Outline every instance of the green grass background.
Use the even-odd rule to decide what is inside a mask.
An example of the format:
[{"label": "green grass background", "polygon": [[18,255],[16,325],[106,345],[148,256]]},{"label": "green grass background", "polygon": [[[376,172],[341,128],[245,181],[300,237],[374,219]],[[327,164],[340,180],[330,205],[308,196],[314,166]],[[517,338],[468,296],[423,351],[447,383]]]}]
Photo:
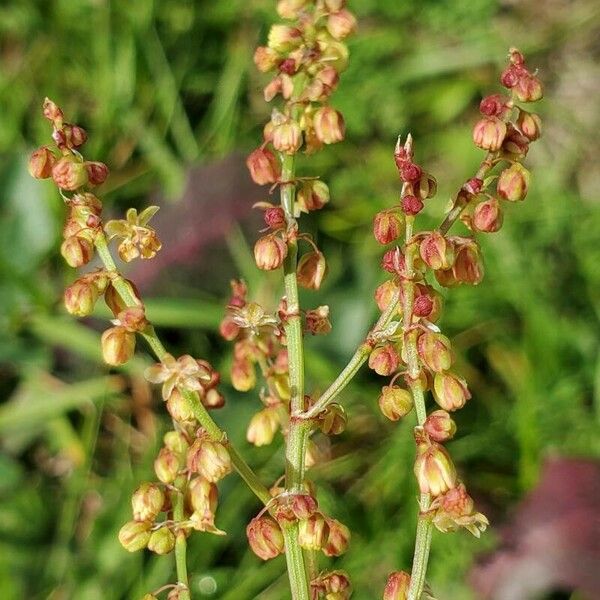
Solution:
[{"label": "green grass background", "polygon": [[[129,516],[129,495],[139,481],[151,477],[152,458],[167,423],[158,399],[150,400],[140,374],[149,357],[144,353],[119,373],[108,374],[100,359],[98,331],[63,314],[62,289],[74,276],[57,255],[64,209],[52,186],[29,179],[26,168],[27,153],[47,140],[48,129],[38,110],[44,95],[52,97],[91,134],[85,155],[107,161],[113,171],[105,195],[108,211],[146,204],[148,193],[159,188],[175,203],[188,167],[254,147],[270,110],[261,100],[262,77],[255,71],[250,57],[275,15],[271,0],[128,0],[13,0],[0,5],[0,587],[3,599],[134,599],[174,578],[172,559],[123,552],[115,533]],[[537,480],[545,457],[555,455],[598,457],[600,404],[599,318],[600,312],[600,214],[598,207],[599,50],[600,9],[595,1],[405,0],[355,0],[349,3],[359,18],[360,32],[350,41],[351,63],[332,102],[347,118],[347,141],[318,155],[305,170],[324,174],[332,189],[332,204],[309,222],[330,259],[330,277],[321,292],[304,296],[308,305],[329,302],[335,329],[330,337],[306,342],[310,388],[322,390],[340,369],[376,313],[371,293],[382,278],[378,265],[380,251],[369,235],[372,214],[396,201],[399,186],[390,153],[398,133],[413,132],[418,160],[438,177],[439,192],[420,219],[424,226],[438,221],[453,190],[472,172],[480,156],[470,143],[470,130],[481,95],[498,90],[497,77],[509,45],[521,48],[547,84],[546,99],[539,105],[546,131],[526,160],[535,175],[526,203],[509,209],[502,232],[482,239],[488,273],[481,286],[448,292],[442,327],[455,341],[459,369],[470,382],[474,399],[457,416],[459,434],[450,447],[462,477],[496,523],[501,523]],[[379,379],[364,371],[342,397],[350,416],[349,430],[333,443],[333,459],[313,471],[323,508],[352,527],[352,549],[334,564],[350,571],[358,600],[379,597],[388,571],[410,566],[415,518],[411,422],[389,425],[376,409]],[[189,542],[192,589],[196,598],[280,600],[287,597],[284,559],[262,563],[248,551],[243,528],[258,504],[234,475],[223,482],[217,523],[229,536],[194,535]],[[223,282],[241,272],[259,293],[259,275],[248,260],[248,243],[238,234],[228,240],[231,253],[205,267],[220,273],[216,281],[170,282],[148,300],[148,313],[178,351],[189,351],[227,369],[228,349],[214,334],[228,290]],[[494,526],[481,542],[463,533],[434,537],[429,579],[439,599],[472,599],[465,576],[477,555],[495,546]],[[268,482],[280,476],[283,448],[252,449],[245,443],[245,424],[258,406],[256,395],[238,395],[226,387],[228,406],[216,416]]]}]

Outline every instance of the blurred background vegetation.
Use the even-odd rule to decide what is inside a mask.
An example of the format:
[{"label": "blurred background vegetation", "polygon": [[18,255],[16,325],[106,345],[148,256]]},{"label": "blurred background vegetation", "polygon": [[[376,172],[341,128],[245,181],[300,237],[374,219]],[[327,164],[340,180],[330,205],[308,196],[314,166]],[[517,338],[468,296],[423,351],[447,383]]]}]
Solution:
[{"label": "blurred background vegetation", "polygon": [[[165,219],[164,248],[188,235],[200,250],[191,262],[172,255],[173,270],[144,276],[149,314],[174,350],[205,357],[227,372],[229,349],[215,336],[230,278],[242,274],[257,297],[274,299],[275,279],[263,282],[248,256],[259,222],[248,210],[256,193],[244,178],[238,188],[206,193],[206,165],[221,164],[210,172],[228,180],[232,161],[256,145],[269,110],[261,98],[262,77],[255,70],[250,57],[275,16],[272,0],[128,0],[7,0],[0,7],[0,576],[2,599],[135,599],[171,579],[171,560],[124,552],[115,535],[129,516],[129,496],[139,481],[152,478],[152,458],[167,423],[165,412],[139,375],[149,358],[145,353],[121,371],[109,373],[100,360],[99,335],[107,313],[79,323],[64,314],[61,290],[74,276],[57,254],[64,209],[51,184],[30,180],[25,167],[29,151],[48,140],[48,125],[39,112],[47,94],[91,134],[85,156],[108,162],[112,176],[103,191],[107,213],[114,215],[130,205],[141,206],[158,195],[165,214],[199,224],[181,233]],[[359,17],[360,31],[350,42],[351,62],[332,103],[347,117],[347,142],[316,155],[304,173],[322,173],[332,189],[332,203],[308,222],[330,260],[330,276],[321,292],[303,297],[308,306],[330,303],[335,332],[326,338],[307,340],[309,389],[322,391],[347,359],[376,314],[371,294],[382,278],[378,249],[370,236],[371,215],[397,200],[398,184],[391,153],[398,133],[414,133],[417,159],[437,176],[441,188],[421,219],[424,224],[437,222],[452,191],[472,172],[481,154],[471,146],[470,131],[481,95],[498,90],[497,77],[509,45],[520,47],[546,83],[546,100],[540,105],[546,131],[526,161],[535,173],[527,202],[510,209],[501,232],[482,240],[488,273],[480,287],[451,290],[441,327],[455,340],[459,370],[470,382],[474,398],[458,416],[459,434],[450,449],[471,491],[495,526],[507,522],[521,499],[536,486],[545,460],[552,456],[599,458],[600,370],[598,343],[600,308],[600,240],[598,127],[600,5],[589,0],[480,0],[352,0],[349,6]],[[412,425],[386,423],[375,403],[382,380],[364,371],[343,396],[351,426],[331,447],[331,460],[313,470],[322,505],[354,531],[351,550],[334,564],[351,572],[357,599],[378,598],[389,570],[410,567],[415,519]],[[247,550],[244,525],[259,507],[235,475],[224,480],[217,524],[229,534],[223,539],[198,533],[189,540],[192,589],[197,598],[278,600],[287,597],[284,559],[262,563]],[[499,543],[496,527],[479,542],[465,534],[435,535],[429,580],[440,599],[475,599],[467,576],[476,558]],[[245,425],[259,404],[254,394],[240,395],[225,387],[229,404],[215,416],[269,483],[282,471],[282,448],[251,449],[245,441]],[[220,236],[207,236],[201,222],[225,209],[220,194],[235,195],[237,213],[220,215],[228,225]]]}]

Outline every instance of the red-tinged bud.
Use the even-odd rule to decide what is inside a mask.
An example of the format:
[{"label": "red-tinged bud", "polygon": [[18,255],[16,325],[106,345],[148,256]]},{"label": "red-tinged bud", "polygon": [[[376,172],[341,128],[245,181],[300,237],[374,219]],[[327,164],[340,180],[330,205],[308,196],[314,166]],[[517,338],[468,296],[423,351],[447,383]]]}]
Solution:
[{"label": "red-tinged bud", "polygon": [[190,481],[187,491],[189,502],[194,512],[204,515],[208,513],[214,515],[217,508],[218,500],[218,490],[216,485],[200,477],[196,477]]},{"label": "red-tinged bud", "polygon": [[482,281],[484,274],[483,264],[479,247],[474,240],[467,240],[465,244],[460,244],[456,251],[455,261],[452,270],[453,279],[458,283],[463,283],[473,285],[477,285]]},{"label": "red-tinged bud", "polygon": [[107,330],[102,334],[101,343],[103,358],[108,365],[115,366],[123,365],[131,359],[134,353],[136,340],[134,333],[128,331],[123,326],[116,326]]},{"label": "red-tinged bud", "polygon": [[494,152],[501,148],[507,131],[507,127],[505,123],[496,117],[485,117],[476,123],[473,130],[473,141],[477,147]]},{"label": "red-tinged bud", "polygon": [[396,421],[407,415],[413,409],[413,399],[411,394],[408,390],[395,386],[383,386],[378,401],[380,409],[384,416],[392,421]]},{"label": "red-tinged bud", "polygon": [[413,315],[419,317],[429,317],[433,311],[434,307],[434,302],[432,298],[425,294],[415,297],[413,305]]},{"label": "red-tinged bud", "polygon": [[231,370],[231,381],[232,385],[237,391],[244,392],[254,388],[256,384],[256,372],[253,363],[248,359],[234,359]]},{"label": "red-tinged bud", "polygon": [[295,74],[297,67],[295,58],[285,58],[279,65],[279,69],[280,73],[291,76]]},{"label": "red-tinged bud", "polygon": [[410,583],[410,576],[407,572],[401,571],[399,572],[392,572],[388,577],[383,595],[383,600],[407,600]]},{"label": "red-tinged bud", "polygon": [[208,390],[205,395],[200,399],[204,407],[210,409],[215,409],[222,408],[225,404],[225,399],[223,395],[217,390],[213,388]]},{"label": "red-tinged bud", "polygon": [[345,430],[347,422],[347,416],[343,407],[337,403],[331,403],[319,416],[318,426],[325,435],[339,435]]},{"label": "red-tinged bud", "polygon": [[31,176],[38,179],[45,179],[51,177],[53,168],[56,161],[56,158],[49,148],[45,147],[41,147],[33,152],[29,159],[28,170]]},{"label": "red-tinged bud", "polygon": [[497,232],[502,227],[503,221],[503,212],[497,199],[492,198],[488,200],[480,203],[475,208],[471,222],[476,231],[488,233]]},{"label": "red-tinged bud", "polygon": [[503,143],[502,149],[507,158],[515,157],[516,158],[521,158],[527,155],[529,148],[530,140],[513,126],[509,124],[507,134]]},{"label": "red-tinged bud", "polygon": [[535,141],[541,136],[542,128],[542,122],[538,114],[528,112],[520,109],[518,118],[516,123],[521,133],[531,141]]},{"label": "red-tinged bud", "polygon": [[421,242],[419,248],[419,252],[422,259],[425,264],[434,270],[442,269],[442,270],[450,268],[454,261],[454,250],[453,245],[440,233],[435,231],[426,235]]},{"label": "red-tinged bud", "polygon": [[490,117],[501,117],[506,113],[508,98],[500,94],[493,94],[483,98],[480,104],[480,110],[481,114]]},{"label": "red-tinged bud", "polygon": [[463,407],[467,400],[472,397],[468,389],[466,381],[457,375],[449,371],[436,373],[434,378],[433,393],[435,400],[440,407],[447,411],[455,411]]},{"label": "red-tinged bud", "polygon": [[100,292],[94,282],[86,277],[77,280],[65,290],[64,299],[65,306],[68,312],[74,316],[83,317],[90,315],[93,311]]},{"label": "red-tinged bud", "polygon": [[271,48],[261,46],[256,49],[253,58],[254,62],[258,70],[262,72],[267,72],[273,70],[281,60],[277,52]]},{"label": "red-tinged bud", "polygon": [[307,3],[307,0],[280,0],[277,5],[277,12],[281,18],[288,19],[296,19],[300,13]]},{"label": "red-tinged bud", "polygon": [[437,192],[437,182],[435,178],[431,175],[427,173],[423,173],[418,181],[413,182],[413,188],[414,194],[418,197],[423,200],[433,197]]},{"label": "red-tinged bud", "polygon": [[281,229],[286,226],[286,222],[284,210],[280,207],[270,207],[265,210],[264,215],[264,220],[267,226],[271,229],[276,231]]},{"label": "red-tinged bud", "polygon": [[319,180],[313,180],[311,181],[305,181],[300,184],[297,191],[296,200],[298,208],[305,212],[319,210],[330,201],[330,193],[327,184]]},{"label": "red-tinged bud", "polygon": [[166,406],[167,410],[174,421],[181,423],[192,421],[195,419],[193,410],[189,403],[182,395],[177,388],[174,388],[166,402]]},{"label": "red-tinged bud", "polygon": [[247,527],[246,532],[250,547],[255,554],[263,560],[268,560],[274,558],[284,552],[284,538],[280,527],[276,521],[271,517],[267,515],[262,515],[251,520]]},{"label": "red-tinged bud", "polygon": [[197,439],[188,450],[187,465],[191,472],[197,473],[210,482],[215,483],[231,472],[232,467],[229,453],[223,444],[206,439]]},{"label": "red-tinged bud", "polygon": [[289,119],[281,121],[283,122],[274,125],[272,133],[272,141],[274,148],[278,151],[289,155],[293,155],[299,150],[302,145],[302,130],[297,122]]},{"label": "red-tinged bud", "polygon": [[162,482],[168,484],[173,482],[182,466],[177,453],[167,448],[161,448],[154,462],[154,469],[158,479]]},{"label": "red-tinged bud", "polygon": [[84,163],[86,169],[90,184],[95,186],[100,185],[107,179],[109,172],[107,165],[103,163],[98,161],[90,162],[89,161]]},{"label": "red-tinged bud", "polygon": [[306,330],[313,335],[323,335],[327,334],[331,331],[332,327],[329,317],[329,306],[323,305],[305,312],[305,318]]},{"label": "red-tinged bud", "polygon": [[321,286],[323,280],[327,273],[327,264],[324,255],[319,251],[313,251],[303,255],[298,262],[297,269],[297,280],[299,285],[307,289],[318,290]]},{"label": "red-tinged bud", "polygon": [[373,223],[373,230],[374,236],[379,243],[383,245],[386,245],[394,241],[400,237],[402,233],[403,223],[402,215],[396,210],[387,210],[376,213]]},{"label": "red-tinged bud", "polygon": [[413,314],[418,317],[424,317],[431,322],[435,322],[440,318],[443,302],[443,296],[431,286],[418,283],[415,287],[415,295],[413,307]]},{"label": "red-tinged bud", "polygon": [[325,106],[316,111],[313,118],[313,124],[316,136],[323,144],[331,144],[339,142],[344,139],[345,131],[345,124],[342,114],[329,106]]},{"label": "red-tinged bud", "polygon": [[152,524],[151,522],[129,521],[120,529],[118,536],[119,541],[123,548],[129,552],[135,552],[146,547],[150,538]]},{"label": "red-tinged bud", "polygon": [[530,174],[528,170],[519,163],[515,163],[500,173],[497,184],[497,191],[500,197],[506,200],[514,202],[523,200],[527,194],[530,181]]},{"label": "red-tinged bud", "polygon": [[405,273],[405,258],[401,250],[397,247],[387,251],[382,258],[381,265],[384,270],[388,272],[403,276]]},{"label": "red-tinged bud", "polygon": [[145,310],[143,306],[125,307],[118,315],[117,318],[120,324],[126,329],[131,332],[142,332],[149,324],[145,316]]},{"label": "red-tinged bud", "polygon": [[72,156],[64,156],[54,163],[52,170],[52,177],[57,186],[62,189],[68,191],[73,191],[87,184],[88,182],[88,173],[83,162]]},{"label": "red-tinged bud", "polygon": [[271,444],[280,425],[279,415],[277,409],[268,407],[258,412],[252,417],[248,426],[246,437],[248,442],[258,447]]},{"label": "red-tinged bud", "polygon": [[483,187],[483,180],[476,178],[471,178],[463,184],[462,189],[464,191],[468,194],[472,196],[476,196],[482,191]]},{"label": "red-tinged bud", "polygon": [[165,433],[163,437],[163,442],[166,449],[176,453],[177,456],[182,457],[186,454],[190,447],[186,437],[183,433],[179,431],[172,430]]},{"label": "red-tinged bud", "polygon": [[154,521],[161,511],[165,501],[165,495],[163,491],[158,485],[151,483],[142,483],[133,494],[131,499],[133,515],[136,521]]},{"label": "red-tinged bud", "polygon": [[375,300],[380,311],[385,311],[389,305],[399,292],[399,286],[392,280],[387,280],[378,286],[374,295]]},{"label": "red-tinged bud", "polygon": [[269,234],[258,239],[254,248],[254,254],[256,263],[259,269],[266,270],[274,270],[278,268],[282,265],[284,260],[287,255],[287,245],[278,235]]},{"label": "red-tinged bud", "polygon": [[324,516],[321,513],[317,512],[307,519],[300,521],[298,539],[301,547],[308,550],[318,550],[322,548],[326,542],[329,534],[329,526]]},{"label": "red-tinged bud", "polygon": [[511,89],[515,87],[520,79],[526,72],[524,68],[520,65],[511,64],[501,73],[500,80],[501,84],[506,88]]},{"label": "red-tinged bud", "polygon": [[305,520],[310,518],[316,513],[318,506],[316,499],[310,494],[301,493],[299,494],[294,494],[290,503],[290,510],[297,520]]},{"label": "red-tinged bud", "polygon": [[450,340],[442,334],[431,331],[428,331],[421,334],[417,340],[417,346],[419,357],[425,366],[436,373],[447,370],[451,366],[453,358],[452,353]]},{"label": "red-tinged bud", "polygon": [[326,26],[329,33],[334,39],[341,40],[348,36],[356,30],[357,23],[356,19],[352,13],[345,9],[340,10],[340,11],[332,13],[328,16]]},{"label": "red-tinged bud", "polygon": [[335,89],[339,81],[339,74],[336,69],[330,66],[325,66],[316,74],[315,78],[322,83],[327,88],[329,93]]},{"label": "red-tinged bud", "polygon": [[78,148],[84,144],[88,140],[87,132],[81,127],[77,125],[65,125],[64,130],[68,140],[70,146],[74,148]]},{"label": "red-tinged bud", "polygon": [[414,183],[419,182],[423,174],[421,167],[414,163],[410,161],[403,161],[398,168],[400,176],[403,182]]},{"label": "red-tinged bud", "polygon": [[423,426],[424,430],[428,435],[430,439],[436,442],[441,443],[445,442],[453,438],[456,432],[456,424],[447,411],[443,410],[436,410],[428,415]]},{"label": "red-tinged bud", "polygon": [[325,594],[326,600],[346,600],[350,598],[351,592],[351,585],[349,577],[347,573],[340,570],[322,573],[317,577],[311,581],[311,591],[316,597],[320,594]]},{"label": "red-tinged bud", "polygon": [[302,42],[302,34],[300,30],[294,27],[280,24],[276,24],[271,27],[268,36],[268,47],[279,53],[284,54],[299,46]]},{"label": "red-tinged bud", "polygon": [[403,212],[407,215],[412,216],[416,215],[424,208],[424,204],[422,200],[418,197],[412,194],[408,194],[403,196],[401,200],[401,205]]},{"label": "red-tinged bud", "polygon": [[515,86],[512,88],[516,98],[522,102],[534,102],[540,100],[543,96],[543,88],[540,80],[535,76],[528,73],[519,78]]},{"label": "red-tinged bud", "polygon": [[52,122],[59,130],[62,126],[63,115],[63,111],[52,101],[46,97],[43,104],[43,116]]},{"label": "red-tinged bud", "polygon": [[171,552],[175,546],[175,536],[171,530],[167,527],[161,527],[151,533],[147,546],[149,550],[159,555],[165,555]]},{"label": "red-tinged bud", "polygon": [[339,556],[347,550],[351,538],[350,530],[346,526],[336,519],[327,519],[327,524],[329,528],[329,532],[325,543],[322,548],[323,553],[327,556]]},{"label": "red-tinged bud", "polygon": [[388,376],[395,372],[399,368],[401,360],[396,347],[392,344],[386,344],[386,345],[375,348],[371,353],[369,357],[369,367],[381,376]]},{"label": "red-tinged bud", "polygon": [[455,467],[448,453],[443,446],[435,442],[418,444],[417,451],[417,456],[414,467],[414,471],[421,493],[425,494],[429,494],[435,497],[446,492],[450,489],[455,487],[457,483],[457,476]]},{"label": "red-tinged bud", "polygon": [[221,335],[225,340],[229,341],[233,341],[238,335],[240,331],[240,328],[230,316],[226,316],[221,322],[219,327],[219,331]]},{"label": "red-tinged bud", "polygon": [[280,176],[280,167],[279,162],[274,154],[267,148],[259,147],[248,156],[246,163],[253,181],[259,185],[271,184],[277,182]]}]

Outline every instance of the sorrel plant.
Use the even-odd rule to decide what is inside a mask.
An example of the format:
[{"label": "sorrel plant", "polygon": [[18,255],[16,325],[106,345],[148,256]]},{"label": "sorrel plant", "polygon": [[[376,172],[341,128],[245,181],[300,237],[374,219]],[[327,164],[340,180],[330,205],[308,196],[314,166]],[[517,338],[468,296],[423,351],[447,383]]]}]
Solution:
[{"label": "sorrel plant", "polygon": [[[279,191],[280,204],[264,202],[255,206],[264,212],[265,228],[253,248],[259,269],[282,272],[284,292],[274,313],[250,299],[245,282],[235,280],[220,333],[234,344],[230,381],[237,391],[250,392],[259,386],[260,408],[248,424],[247,441],[257,446],[269,444],[280,431],[285,440],[285,473],[266,488],[210,414],[226,402],[219,389],[220,374],[205,360],[186,355],[175,358],[166,350],[146,316],[143,302],[134,284],[122,275],[109,245],[114,239],[120,261],[154,258],[162,244],[149,222],[158,207],[127,211],[125,219],[102,222],[102,201],[91,190],[105,181],[109,170],[103,163],[85,160],[79,151],[88,136],[82,128],[66,122],[61,108],[46,98],[42,113],[53,124],[53,144],[36,150],[30,160],[30,172],[36,178],[52,178],[68,208],[61,253],[71,268],[85,267],[96,254],[103,266],[85,273],[65,290],[65,308],[76,317],[89,316],[101,295],[115,317],[100,339],[106,364],[120,366],[133,357],[138,336],[144,338],[159,361],[144,372],[147,381],[161,386],[162,396],[173,422],[154,463],[157,481],[142,483],[132,495],[132,518],[120,531],[119,540],[127,551],[147,549],[160,555],[174,552],[177,580],[143,597],[149,600],[166,591],[170,600],[190,598],[186,558],[187,537],[194,531],[222,535],[215,521],[218,502],[217,483],[235,469],[261,502],[261,508],[246,528],[250,548],[264,561],[285,553],[293,600],[349,598],[351,594],[350,576],[341,570],[321,571],[317,552],[337,557],[348,549],[351,533],[344,524],[319,509],[316,490],[306,471],[321,457],[310,436],[318,430],[327,435],[342,433],[348,418],[338,396],[364,363],[388,381],[377,400],[382,413],[394,422],[416,413],[414,471],[421,494],[412,570],[392,572],[381,592],[386,600],[422,598],[433,527],[446,533],[463,527],[478,537],[489,521],[477,512],[445,446],[457,430],[451,414],[472,398],[466,382],[454,369],[451,342],[438,328],[444,298],[439,288],[478,284],[484,275],[477,235],[499,231],[506,205],[524,200],[531,176],[522,164],[531,143],[540,136],[540,118],[519,106],[542,98],[541,81],[526,68],[522,53],[512,48],[500,82],[507,91],[485,97],[480,104],[481,117],[473,129],[473,143],[486,152],[477,170],[458,190],[437,230],[417,231],[416,217],[436,193],[436,179],[415,161],[412,137],[398,138],[393,155],[401,184],[399,203],[374,215],[373,232],[378,243],[388,247],[380,265],[389,278],[375,290],[375,300],[382,314],[340,374],[318,398],[305,390],[303,358],[305,335],[330,333],[329,307],[301,308],[298,287],[318,290],[327,272],[326,259],[310,235],[300,230],[301,215],[322,209],[329,201],[329,187],[315,175],[297,172],[297,155],[310,155],[344,139],[344,118],[329,102],[349,59],[344,39],[355,31],[356,20],[340,0],[281,0],[276,8],[284,23],[271,26],[267,46],[257,48],[253,59],[261,72],[274,74],[263,90],[266,102],[277,101],[259,146],[246,160],[253,181]],[[467,235],[449,234],[457,219],[467,227]],[[427,413],[428,392],[437,406]]]}]

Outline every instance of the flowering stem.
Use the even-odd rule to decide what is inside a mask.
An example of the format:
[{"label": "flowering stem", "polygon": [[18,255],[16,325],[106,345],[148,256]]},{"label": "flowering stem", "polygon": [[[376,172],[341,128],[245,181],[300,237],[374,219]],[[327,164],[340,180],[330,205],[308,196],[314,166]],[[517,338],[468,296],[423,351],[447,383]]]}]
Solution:
[{"label": "flowering stem", "polygon": [[[191,406],[195,417],[211,437],[227,446],[233,465],[238,473],[263,504],[267,504],[271,498],[269,491],[263,484],[227,438],[226,434],[222,431],[199,400],[196,392],[182,390],[182,394]],[[106,269],[113,274],[112,283],[124,302],[129,306],[137,306],[139,301],[127,282],[118,271],[107,244],[106,236],[101,232],[96,235],[95,243],[98,253]],[[148,326],[142,335],[145,339],[159,360],[163,359],[167,352],[152,326]]]},{"label": "flowering stem", "polygon": [[[185,531],[181,529],[176,532],[175,555],[177,577],[178,583],[184,585],[185,589],[180,590],[178,598],[182,600],[190,600],[189,583],[188,579],[186,555],[187,555],[187,545]],[[179,489],[174,494],[173,517],[174,521],[179,522],[184,521],[184,490],[187,483],[186,478],[183,476],[178,478],[174,485]]]},{"label": "flowering stem", "polygon": [[[296,222],[294,215],[294,207],[296,187],[293,181],[295,174],[295,161],[293,155],[283,155],[281,179],[285,182],[281,188],[281,203],[291,235],[288,241],[288,251],[283,265],[288,317],[285,323],[288,356],[290,391],[290,415],[294,415],[302,411],[304,400],[304,369],[303,340],[296,270],[298,248],[295,236]],[[290,418],[287,435],[286,452],[286,491],[294,493],[301,490],[304,477],[305,455],[309,429],[309,422]],[[303,554],[298,541],[298,523],[293,523],[283,527],[285,542],[286,557],[293,600],[309,600],[309,591],[306,568]]]}]

